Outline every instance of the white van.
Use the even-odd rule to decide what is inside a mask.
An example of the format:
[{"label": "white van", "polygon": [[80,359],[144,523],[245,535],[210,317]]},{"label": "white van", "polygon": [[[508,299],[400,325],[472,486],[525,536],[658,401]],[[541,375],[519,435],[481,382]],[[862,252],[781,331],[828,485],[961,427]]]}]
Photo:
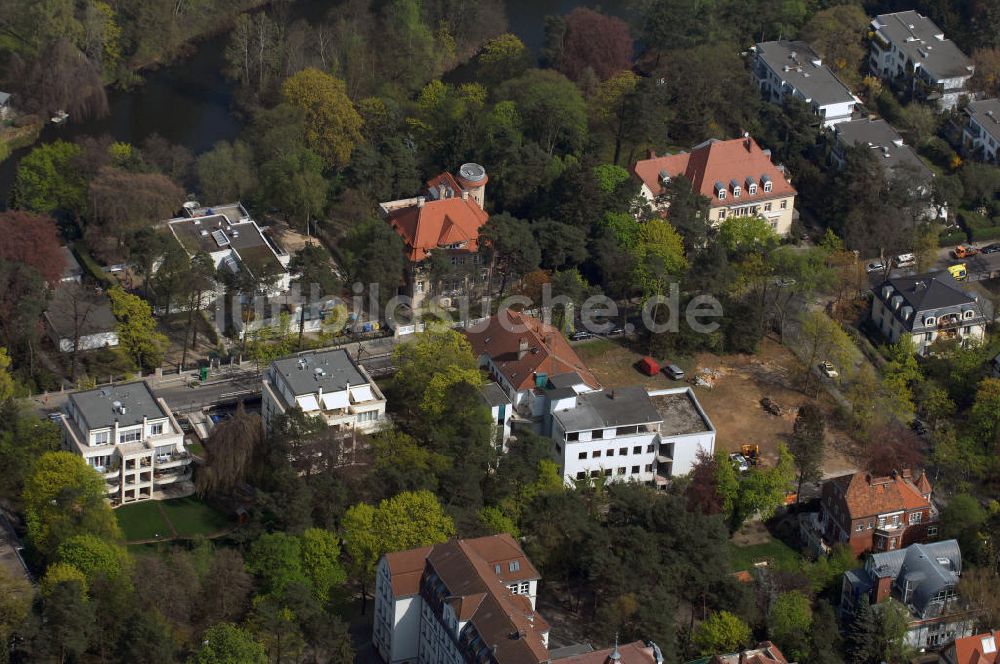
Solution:
[{"label": "white van", "polygon": [[901,268],[910,267],[916,264],[916,256],[911,253],[907,253],[898,256],[895,258],[895,262],[896,266]]}]

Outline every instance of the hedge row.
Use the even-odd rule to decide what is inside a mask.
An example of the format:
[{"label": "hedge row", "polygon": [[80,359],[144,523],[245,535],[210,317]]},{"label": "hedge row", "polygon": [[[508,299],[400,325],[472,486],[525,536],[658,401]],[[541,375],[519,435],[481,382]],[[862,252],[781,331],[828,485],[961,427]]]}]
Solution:
[{"label": "hedge row", "polygon": [[962,244],[968,241],[968,238],[966,232],[962,230],[957,230],[952,232],[939,235],[939,246],[944,247]]}]

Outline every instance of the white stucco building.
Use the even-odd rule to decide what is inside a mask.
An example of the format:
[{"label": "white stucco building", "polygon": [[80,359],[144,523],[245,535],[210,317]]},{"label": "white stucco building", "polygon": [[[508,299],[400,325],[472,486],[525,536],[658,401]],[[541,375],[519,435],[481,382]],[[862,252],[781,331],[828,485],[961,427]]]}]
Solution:
[{"label": "white stucco building", "polygon": [[780,40],[759,43],[752,49],[754,53],[753,72],[759,88],[769,103],[781,104],[788,95],[807,103],[818,119],[821,127],[829,127],[841,122],[849,120],[860,101],[850,90],[822,61],[819,55],[805,42]]},{"label": "white stucco building", "polygon": [[964,110],[968,118],[967,123],[963,130],[963,144],[966,150],[978,159],[995,164],[1000,163],[1000,99],[983,99],[970,102]]},{"label": "white stucco building", "polygon": [[345,431],[372,432],[384,425],[386,401],[378,386],[363,367],[355,362],[344,348],[314,353],[306,353],[274,361],[268,368],[262,385],[262,414],[266,428],[270,428],[274,417],[297,405],[307,415],[322,417],[328,426]]},{"label": "white stucco building", "polygon": [[869,69],[877,76],[888,81],[899,80],[905,82],[918,97],[935,102],[942,111],[956,108],[960,96],[966,93],[966,86],[974,71],[973,63],[943,32],[933,21],[913,10],[894,13],[878,15],[871,23],[873,34],[870,45]]},{"label": "white stucco building", "polygon": [[715,429],[690,388],[665,389],[647,393],[644,388],[636,386],[574,394],[554,390],[551,394],[551,433],[555,454],[567,483],[604,476],[608,481],[634,481],[664,486],[671,478],[689,473],[696,462],[699,452],[714,454]]},{"label": "white stucco building", "polygon": [[145,382],[139,381],[70,394],[62,419],[64,448],[79,455],[106,480],[109,499],[115,504],[134,502],[139,500],[168,498],[186,494],[192,491],[190,466],[191,456],[183,447],[184,434],[165,401],[154,396]]}]

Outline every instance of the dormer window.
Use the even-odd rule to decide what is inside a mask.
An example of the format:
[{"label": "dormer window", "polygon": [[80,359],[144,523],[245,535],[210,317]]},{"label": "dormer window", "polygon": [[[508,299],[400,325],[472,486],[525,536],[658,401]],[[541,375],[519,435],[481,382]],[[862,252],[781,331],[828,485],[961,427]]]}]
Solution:
[{"label": "dormer window", "polygon": [[751,195],[756,195],[757,193],[757,187],[756,183],[753,183],[749,185],[748,190],[748,194]]},{"label": "dormer window", "polygon": [[730,185],[731,186],[734,198],[740,197],[741,193],[741,187],[739,183],[735,180],[731,180]]},{"label": "dormer window", "polygon": [[717,181],[715,184],[716,197],[720,200],[725,200],[726,196],[726,189],[721,181]]},{"label": "dormer window", "polygon": [[717,193],[717,196],[719,200],[725,200],[726,196],[726,190],[724,189],[719,189]]},{"label": "dormer window", "polygon": [[763,185],[763,189],[765,193],[770,193],[772,189],[772,183],[770,177],[766,175],[761,175],[761,181]]},{"label": "dormer window", "polygon": [[974,314],[974,311],[970,309],[971,310],[966,310],[963,315],[965,319],[969,319],[973,318]]},{"label": "dormer window", "polygon": [[925,318],[925,325],[929,326],[933,326],[936,322],[936,318],[932,316],[929,316]]}]

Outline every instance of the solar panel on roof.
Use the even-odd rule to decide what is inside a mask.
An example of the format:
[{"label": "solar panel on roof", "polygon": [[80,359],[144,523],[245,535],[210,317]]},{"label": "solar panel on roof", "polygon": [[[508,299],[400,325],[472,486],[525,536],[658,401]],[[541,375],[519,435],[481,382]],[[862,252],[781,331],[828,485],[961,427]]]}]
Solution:
[{"label": "solar panel on roof", "polygon": [[229,238],[223,230],[219,229],[219,230],[212,231],[212,236],[215,241],[219,247],[226,246],[230,244]]}]

